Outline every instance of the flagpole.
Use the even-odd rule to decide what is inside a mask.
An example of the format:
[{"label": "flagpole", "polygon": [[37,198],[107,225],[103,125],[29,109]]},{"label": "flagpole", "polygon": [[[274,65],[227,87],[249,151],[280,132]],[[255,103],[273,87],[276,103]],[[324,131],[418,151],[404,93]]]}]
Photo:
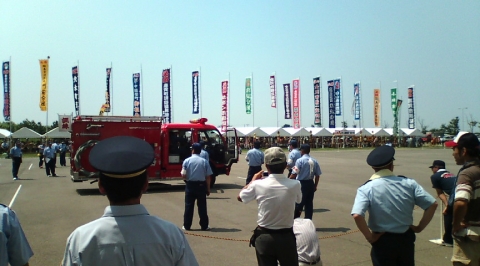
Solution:
[{"label": "flagpole", "polygon": [[230,114],[229,116],[230,112],[230,102],[229,100],[230,96],[230,92],[229,94],[231,84],[230,81],[230,72],[228,72],[228,78],[227,95],[227,119],[226,123],[227,121],[226,130],[228,127],[229,122]]},{"label": "flagpole", "polygon": [[111,87],[110,96],[109,95],[110,99],[110,111],[112,116],[114,115],[113,112],[113,64],[111,61],[110,72],[110,83]]},{"label": "flagpole", "polygon": [[77,60],[77,75],[78,81],[77,79],[78,99],[78,111],[79,115],[81,115],[80,100],[80,80],[79,82],[80,78],[79,73],[80,72],[79,69],[79,60]]},{"label": "flagpole", "polygon": [[174,122],[174,112],[172,107],[173,103],[173,77],[172,73],[173,73],[172,65],[170,65],[170,69],[169,73],[170,73],[169,77],[170,81],[170,88],[169,86],[170,94],[169,104],[170,106],[170,121],[173,122]]},{"label": "flagpole", "polygon": [[[345,124],[346,124],[344,116],[345,115],[344,108],[345,103],[344,100],[345,102],[343,95],[344,91],[343,93],[342,82],[343,84],[342,80],[342,76],[340,76],[340,80],[339,84],[340,82],[341,98],[341,102],[340,102],[342,106],[342,127],[345,128]],[[345,141],[344,144],[345,146]]]},{"label": "flagpole", "polygon": [[363,111],[362,97],[362,93],[361,80],[359,83],[359,95],[360,99],[359,104],[360,102],[360,109],[359,111],[360,113],[359,126],[363,131],[362,127]]}]

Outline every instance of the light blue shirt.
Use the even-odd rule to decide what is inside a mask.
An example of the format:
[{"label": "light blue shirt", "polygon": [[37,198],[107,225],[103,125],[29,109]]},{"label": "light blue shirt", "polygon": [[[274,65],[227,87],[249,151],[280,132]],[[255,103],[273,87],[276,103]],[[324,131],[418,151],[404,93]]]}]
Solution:
[{"label": "light blue shirt", "polygon": [[424,210],[431,206],[436,200],[428,193],[413,179],[395,176],[393,174],[389,176],[385,176],[371,180],[359,188],[358,188],[351,214],[356,214],[364,216],[367,210],[369,213],[368,226],[372,231],[378,232],[403,233],[407,231],[410,225],[413,224],[413,210],[416,204]]},{"label": "light blue shirt", "polygon": [[317,160],[313,158],[308,154],[304,154],[301,158],[296,161],[295,166],[292,171],[292,174],[297,174],[296,179],[300,181],[301,180],[311,180],[316,176],[320,176],[322,173],[319,165]]},{"label": "light blue shirt", "polygon": [[264,162],[264,154],[261,150],[254,148],[252,149],[250,149],[247,153],[245,159],[247,162],[249,166],[261,166]]},{"label": "light blue shirt", "polygon": [[77,265],[116,265],[121,266],[140,265],[144,266],[163,265],[199,265],[184,234],[178,227],[171,223],[155,216],[151,216],[142,204],[124,206],[110,206],[106,207],[104,215],[100,218],[75,229],[68,239],[62,263],[63,266]]},{"label": "light blue shirt", "polygon": [[296,162],[301,156],[301,155],[300,151],[296,148],[290,152],[288,157],[287,164],[288,168],[293,168],[295,166]]},{"label": "light blue shirt", "polygon": [[205,181],[207,176],[209,176],[213,174],[213,173],[208,162],[197,154],[192,154],[192,156],[184,160],[184,161],[182,165],[182,169],[185,170],[186,174],[186,180],[189,181]]},{"label": "light blue shirt", "polygon": [[0,204],[0,217],[1,221],[0,226],[0,266],[15,265],[25,265],[34,254],[26,238],[19,221],[16,216],[15,212],[4,205]]},{"label": "light blue shirt", "polygon": [[10,152],[10,156],[13,157],[22,157],[22,152],[21,148],[20,148],[16,146],[12,147],[14,148],[11,148]]},{"label": "light blue shirt", "polygon": [[43,153],[46,158],[51,158],[49,159],[55,158],[55,149],[52,147],[45,147]]},{"label": "light blue shirt", "polygon": [[207,151],[206,153],[206,151],[202,149],[199,156],[203,158],[208,162],[209,162],[209,155]]}]

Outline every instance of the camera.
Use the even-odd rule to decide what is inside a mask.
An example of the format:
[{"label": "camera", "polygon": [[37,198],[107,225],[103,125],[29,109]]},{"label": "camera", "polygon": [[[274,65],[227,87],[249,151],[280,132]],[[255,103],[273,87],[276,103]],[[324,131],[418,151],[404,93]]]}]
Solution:
[{"label": "camera", "polygon": [[269,175],[268,171],[264,171],[263,174],[264,177],[270,176]]}]

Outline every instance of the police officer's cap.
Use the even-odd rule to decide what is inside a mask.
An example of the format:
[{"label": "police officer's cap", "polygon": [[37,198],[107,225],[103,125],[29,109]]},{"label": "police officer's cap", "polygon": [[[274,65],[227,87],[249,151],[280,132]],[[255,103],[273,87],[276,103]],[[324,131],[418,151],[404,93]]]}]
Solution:
[{"label": "police officer's cap", "polygon": [[307,153],[311,152],[310,151],[310,145],[308,144],[303,144],[300,146],[300,150],[302,150]]},{"label": "police officer's cap", "polygon": [[108,138],[98,142],[91,150],[89,156],[89,161],[92,167],[108,177],[119,178],[129,178],[137,176],[143,173],[152,163],[154,159],[154,151],[152,146],[143,140],[135,137],[125,136],[118,136],[116,137]]},{"label": "police officer's cap", "polygon": [[292,145],[293,147],[297,147],[298,143],[297,140],[293,139],[291,141],[290,139],[289,145]]},{"label": "police officer's cap", "polygon": [[195,151],[195,153],[200,153],[202,149],[202,148],[201,144],[197,143],[193,143],[195,144],[192,144],[191,149]]},{"label": "police officer's cap", "polygon": [[381,146],[374,149],[368,156],[366,161],[368,165],[369,165],[375,168],[380,168],[389,165],[394,159],[395,150],[392,146],[384,145],[386,146]]}]

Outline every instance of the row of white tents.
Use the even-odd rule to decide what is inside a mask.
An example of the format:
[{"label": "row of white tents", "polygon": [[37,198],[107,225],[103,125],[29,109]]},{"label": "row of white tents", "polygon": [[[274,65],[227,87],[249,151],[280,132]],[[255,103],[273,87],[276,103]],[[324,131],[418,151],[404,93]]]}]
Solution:
[{"label": "row of white tents", "polygon": [[71,133],[70,132],[66,132],[60,131],[58,127],[51,130],[44,134],[43,135],[36,132],[31,129],[24,127],[22,127],[22,128],[12,133],[9,131],[5,129],[0,129],[0,138],[10,138],[21,139],[25,138],[34,139],[38,138],[59,139],[69,139],[71,135]]},{"label": "row of white tents", "polygon": [[[314,137],[329,137],[337,135],[362,136],[369,136],[388,137],[394,135],[394,128],[330,128],[308,127],[303,127],[298,129],[292,128],[270,127],[237,127],[237,136],[242,137],[294,137],[309,137],[310,135]],[[418,129],[399,128],[399,136],[406,137],[424,137],[425,135]]]}]

